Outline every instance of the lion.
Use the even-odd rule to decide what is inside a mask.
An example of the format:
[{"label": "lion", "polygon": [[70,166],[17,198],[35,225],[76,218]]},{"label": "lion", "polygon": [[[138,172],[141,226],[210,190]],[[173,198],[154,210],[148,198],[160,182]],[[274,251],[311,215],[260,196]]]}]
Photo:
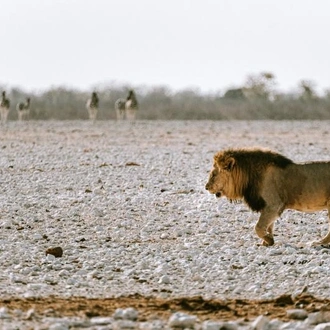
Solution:
[{"label": "lion", "polygon": [[[327,209],[330,222],[330,162],[311,162],[299,164],[280,154],[269,150],[255,148],[251,149],[228,149],[214,154],[214,163],[205,188],[218,198],[223,196],[231,200],[243,200],[252,211],[260,212],[260,216],[255,227],[256,234],[263,240],[262,244],[267,247],[274,244],[273,230],[275,221],[286,208],[304,212],[311,212]],[[322,239],[312,242],[312,246],[330,244],[330,226],[328,232]]]}]

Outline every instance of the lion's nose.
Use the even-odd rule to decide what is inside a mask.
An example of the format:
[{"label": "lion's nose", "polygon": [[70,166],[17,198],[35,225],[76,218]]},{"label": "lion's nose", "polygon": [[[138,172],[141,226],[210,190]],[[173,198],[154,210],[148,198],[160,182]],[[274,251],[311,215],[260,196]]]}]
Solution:
[{"label": "lion's nose", "polygon": [[209,187],[208,182],[205,186],[205,189],[208,190],[209,190]]}]

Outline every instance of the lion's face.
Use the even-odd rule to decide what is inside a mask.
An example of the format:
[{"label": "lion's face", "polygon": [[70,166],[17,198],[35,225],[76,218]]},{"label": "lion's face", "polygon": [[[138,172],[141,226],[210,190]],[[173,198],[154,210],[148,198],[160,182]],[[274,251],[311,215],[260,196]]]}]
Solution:
[{"label": "lion's face", "polygon": [[220,178],[219,171],[220,170],[216,167],[218,166],[214,166],[209,175],[209,179],[205,187],[205,189],[209,191],[211,194],[215,194],[217,198],[221,197],[221,196],[223,189],[223,185],[220,183],[224,181],[224,180]]},{"label": "lion's face", "polygon": [[205,187],[210,193],[214,194],[218,198],[224,196],[229,198],[233,198],[232,194],[234,182],[232,176],[232,168],[234,164],[233,160],[229,162],[224,163],[219,158],[215,156],[213,167],[209,175],[209,179]]}]

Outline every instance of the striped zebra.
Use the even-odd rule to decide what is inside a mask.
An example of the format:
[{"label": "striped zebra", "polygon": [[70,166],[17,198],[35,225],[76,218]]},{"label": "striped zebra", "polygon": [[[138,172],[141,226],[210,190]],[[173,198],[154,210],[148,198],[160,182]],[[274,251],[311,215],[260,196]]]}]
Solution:
[{"label": "striped zebra", "polygon": [[125,106],[126,102],[125,99],[121,98],[120,98],[115,102],[115,106],[116,116],[117,120],[121,120],[125,119]]},{"label": "striped zebra", "polygon": [[17,104],[16,109],[18,113],[18,120],[20,121],[24,120],[28,120],[29,119],[30,111],[30,97],[26,98],[26,102],[21,102]]},{"label": "striped zebra", "polygon": [[89,117],[89,119],[95,122],[98,110],[99,104],[99,100],[98,96],[96,92],[93,92],[90,98],[87,100],[86,107],[88,111]]},{"label": "striped zebra", "polygon": [[126,118],[131,121],[134,121],[136,116],[136,112],[138,109],[138,103],[135,94],[133,90],[129,90],[129,93],[126,100],[125,106],[126,114]]},{"label": "striped zebra", "polygon": [[8,114],[10,109],[10,101],[7,97],[6,99],[6,93],[7,92],[3,91],[0,105],[1,119],[2,124],[5,124],[7,121]]}]

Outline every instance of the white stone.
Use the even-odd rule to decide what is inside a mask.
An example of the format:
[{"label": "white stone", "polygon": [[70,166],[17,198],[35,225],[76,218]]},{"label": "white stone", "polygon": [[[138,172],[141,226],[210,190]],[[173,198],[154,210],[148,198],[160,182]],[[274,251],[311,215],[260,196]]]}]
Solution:
[{"label": "white stone", "polygon": [[13,226],[13,222],[9,220],[8,221],[4,221],[1,225],[2,228],[7,229],[11,229]]},{"label": "white stone", "polygon": [[24,277],[19,276],[12,273],[9,276],[11,282],[14,283],[24,283],[25,285],[26,281],[24,278]]},{"label": "white stone", "polygon": [[46,258],[48,262],[53,262],[57,259],[56,258],[55,256],[51,254],[47,254]]},{"label": "white stone", "polygon": [[321,323],[323,324],[319,324],[313,329],[316,330],[330,330],[330,323]]},{"label": "white stone", "polygon": [[280,329],[283,324],[283,322],[277,319],[274,319],[269,321],[267,330],[276,330]]},{"label": "white stone", "polygon": [[281,326],[277,328],[271,328],[266,330],[268,330],[272,329],[277,330],[309,330],[309,328],[307,327],[299,321],[298,322],[290,321],[292,322],[287,322],[281,325]]},{"label": "white stone", "polygon": [[220,330],[222,327],[224,323],[219,321],[213,321],[209,320],[202,323],[202,330]]},{"label": "white stone", "polygon": [[129,320],[118,320],[116,323],[116,329],[137,329],[137,325],[136,322]]},{"label": "white stone", "polygon": [[164,275],[159,279],[159,283],[164,284],[170,284],[171,282],[170,277],[168,275]]},{"label": "white stone", "polygon": [[35,290],[41,290],[41,289],[45,288],[45,284],[43,283],[30,283],[28,284],[27,285],[28,289]]},{"label": "white stone", "polygon": [[114,321],[115,320],[111,317],[93,317],[90,319],[90,323],[93,325],[108,325],[113,323]]},{"label": "white stone", "polygon": [[50,275],[47,275],[43,276],[43,281],[49,284],[53,284],[52,285],[57,283],[57,279],[54,277]]},{"label": "white stone", "polygon": [[67,280],[67,284],[69,285],[73,285],[77,284],[77,280],[76,279],[71,277],[72,278],[68,278]]},{"label": "white stone", "polygon": [[48,329],[51,330],[69,330],[69,326],[67,324],[61,323],[53,323],[55,324],[51,324]]},{"label": "white stone", "polygon": [[308,316],[308,312],[302,309],[291,309],[286,311],[288,318],[292,319],[303,320],[307,318]]},{"label": "white stone", "polygon": [[0,310],[0,319],[6,319],[10,318],[10,315],[8,313],[8,309],[5,307],[1,307]]},{"label": "white stone", "polygon": [[252,322],[251,327],[252,330],[266,330],[267,326],[269,322],[269,320],[266,316],[260,315]]},{"label": "white stone", "polygon": [[33,235],[33,239],[37,241],[44,239],[43,238],[43,236],[41,234],[37,233]]},{"label": "white stone", "polygon": [[116,309],[113,315],[113,318],[116,319],[123,319],[124,317],[124,309],[119,308],[117,309]]},{"label": "white stone", "polygon": [[137,320],[139,312],[138,314],[138,311],[134,308],[126,308],[128,309],[124,309],[123,314],[123,318],[126,319],[134,321]]},{"label": "white stone", "polygon": [[305,322],[308,324],[312,325],[316,325],[322,323],[326,323],[330,322],[330,311],[319,311],[321,312],[310,313],[309,312],[308,317]]},{"label": "white stone", "polygon": [[186,328],[192,328],[195,324],[197,320],[197,317],[193,315],[189,315],[181,312],[177,312],[177,313],[172,314],[170,318],[169,319],[169,326],[173,327]]},{"label": "white stone", "polygon": [[69,277],[70,276],[70,272],[67,272],[69,271],[62,269],[64,270],[61,270],[58,274],[59,276],[64,277]]}]

